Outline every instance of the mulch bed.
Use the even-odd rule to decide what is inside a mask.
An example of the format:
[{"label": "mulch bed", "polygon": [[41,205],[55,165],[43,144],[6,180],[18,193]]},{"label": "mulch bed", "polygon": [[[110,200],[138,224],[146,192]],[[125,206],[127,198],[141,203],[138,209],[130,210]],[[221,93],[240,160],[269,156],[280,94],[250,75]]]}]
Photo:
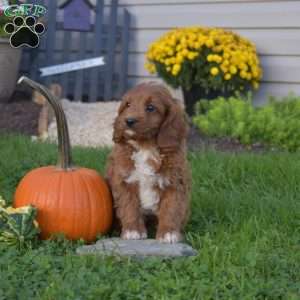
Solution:
[{"label": "mulch bed", "polygon": [[31,101],[30,96],[26,94],[22,93],[16,92],[8,103],[0,103],[0,131],[4,132],[25,134],[26,135],[37,135],[38,119],[41,107],[37,104]]},{"label": "mulch bed", "polygon": [[229,152],[244,152],[244,151],[257,153],[266,151],[267,147],[259,143],[251,145],[246,146],[242,144],[237,140],[230,138],[217,138],[209,137],[201,132],[194,126],[190,124],[190,129],[188,139],[188,148],[193,151],[207,149],[214,149],[218,151]]},{"label": "mulch bed", "polygon": [[[20,93],[15,93],[8,103],[0,103],[0,131],[18,133],[32,136],[33,135],[37,135],[38,121],[41,106],[31,101],[30,95],[18,92]],[[193,151],[211,148],[219,151],[232,152],[244,152],[242,151],[261,152],[267,149],[262,144],[256,144],[249,146],[242,145],[239,141],[229,138],[211,138],[200,132],[195,126],[191,125],[188,140],[188,148]]]}]

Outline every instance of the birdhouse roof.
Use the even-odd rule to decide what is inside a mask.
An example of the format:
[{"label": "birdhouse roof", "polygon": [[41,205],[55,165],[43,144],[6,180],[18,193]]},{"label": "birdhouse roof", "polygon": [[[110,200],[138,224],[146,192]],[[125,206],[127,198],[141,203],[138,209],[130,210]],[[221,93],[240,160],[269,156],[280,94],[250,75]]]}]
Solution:
[{"label": "birdhouse roof", "polygon": [[[74,0],[61,0],[63,1],[59,1],[59,8],[61,9],[65,7],[73,1]],[[91,9],[94,8],[94,4],[91,1],[87,0],[83,0]]]}]

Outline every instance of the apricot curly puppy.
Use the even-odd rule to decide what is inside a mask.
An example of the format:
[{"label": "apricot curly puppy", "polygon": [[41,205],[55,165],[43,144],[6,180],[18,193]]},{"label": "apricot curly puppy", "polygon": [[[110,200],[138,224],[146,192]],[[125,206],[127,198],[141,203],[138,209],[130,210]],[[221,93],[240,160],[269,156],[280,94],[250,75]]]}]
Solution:
[{"label": "apricot curly puppy", "polygon": [[108,161],[107,178],[113,194],[115,211],[122,229],[121,235],[122,239],[142,239],[147,238],[147,231],[145,223],[147,216],[151,215],[157,217],[157,228],[156,239],[164,242],[175,243],[181,240],[183,229],[188,217],[189,205],[188,195],[189,185],[189,175],[186,157],[186,138],[188,131],[188,127],[183,110],[177,100],[173,99],[168,90],[160,85],[152,83],[145,83],[137,86],[126,93],[123,98],[115,121],[113,138],[115,145]]}]

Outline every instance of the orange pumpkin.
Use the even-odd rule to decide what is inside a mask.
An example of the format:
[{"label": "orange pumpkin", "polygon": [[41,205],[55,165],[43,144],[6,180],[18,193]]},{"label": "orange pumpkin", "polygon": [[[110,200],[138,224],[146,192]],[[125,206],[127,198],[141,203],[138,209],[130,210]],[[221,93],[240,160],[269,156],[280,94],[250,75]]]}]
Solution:
[{"label": "orange pumpkin", "polygon": [[72,165],[68,128],[65,116],[60,103],[50,92],[47,88],[25,77],[21,77],[19,82],[24,82],[41,93],[47,99],[54,110],[57,122],[59,154],[59,161],[57,166],[50,166],[38,168],[31,171],[23,178],[17,188],[14,199],[14,207],[19,207],[31,204],[38,209],[37,220],[41,230],[41,237],[45,239],[56,233],[63,233],[68,238],[74,240],[82,238],[88,242],[94,241],[97,235],[106,233],[110,229],[112,222],[112,200],[110,190],[102,177],[94,170],[77,167]]}]

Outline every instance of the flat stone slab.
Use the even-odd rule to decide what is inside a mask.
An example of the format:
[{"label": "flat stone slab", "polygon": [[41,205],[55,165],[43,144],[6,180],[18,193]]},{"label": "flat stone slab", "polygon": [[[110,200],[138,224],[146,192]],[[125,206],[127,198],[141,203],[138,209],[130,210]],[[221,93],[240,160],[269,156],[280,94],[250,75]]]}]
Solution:
[{"label": "flat stone slab", "polygon": [[180,257],[193,256],[197,255],[197,251],[187,244],[181,243],[170,244],[166,243],[160,242],[154,239],[138,240],[125,240],[118,238],[111,238],[109,239],[98,240],[95,244],[82,246],[77,248],[76,253],[80,255],[96,255],[121,256],[146,257]]}]

